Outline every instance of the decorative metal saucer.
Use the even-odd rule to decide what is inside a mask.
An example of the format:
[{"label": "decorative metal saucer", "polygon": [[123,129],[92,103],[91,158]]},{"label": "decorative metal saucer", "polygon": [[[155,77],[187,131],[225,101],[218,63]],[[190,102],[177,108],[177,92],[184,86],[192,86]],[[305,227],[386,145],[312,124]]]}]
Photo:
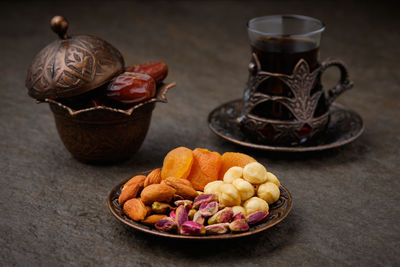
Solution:
[{"label": "decorative metal saucer", "polygon": [[241,115],[243,104],[242,98],[225,103],[211,111],[208,117],[209,128],[217,135],[224,139],[237,144],[248,147],[253,148],[270,151],[295,152],[318,151],[342,146],[353,141],[359,137],[364,130],[364,125],[361,117],[355,112],[339,104],[334,103],[330,108],[330,119],[326,131],[317,138],[305,144],[297,146],[276,146],[268,144],[257,143],[244,135],[236,119]]},{"label": "decorative metal saucer", "polygon": [[232,239],[252,235],[266,230],[281,222],[289,213],[292,207],[292,198],[291,194],[285,186],[281,185],[280,188],[280,198],[274,203],[269,206],[269,214],[266,221],[263,223],[250,227],[249,231],[240,233],[229,233],[218,235],[188,236],[177,234],[158,231],[154,228],[135,221],[126,216],[123,211],[123,207],[117,202],[123,186],[129,179],[126,179],[117,184],[108,194],[107,203],[111,213],[122,223],[136,230],[147,233],[152,235],[165,237],[175,239],[198,240]]}]

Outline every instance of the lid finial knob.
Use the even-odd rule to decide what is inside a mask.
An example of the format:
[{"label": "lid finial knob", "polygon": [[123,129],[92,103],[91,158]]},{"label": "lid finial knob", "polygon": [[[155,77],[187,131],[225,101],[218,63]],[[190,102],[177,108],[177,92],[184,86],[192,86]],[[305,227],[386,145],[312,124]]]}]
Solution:
[{"label": "lid finial knob", "polygon": [[69,38],[67,34],[66,34],[68,27],[68,21],[62,16],[54,16],[51,20],[50,25],[52,30],[56,33],[57,33],[60,38],[61,39],[65,39]]}]

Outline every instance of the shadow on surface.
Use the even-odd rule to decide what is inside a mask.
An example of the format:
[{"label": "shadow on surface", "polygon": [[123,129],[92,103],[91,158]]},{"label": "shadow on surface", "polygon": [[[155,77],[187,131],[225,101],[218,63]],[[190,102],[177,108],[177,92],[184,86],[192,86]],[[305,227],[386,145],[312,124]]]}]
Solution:
[{"label": "shadow on surface", "polygon": [[[229,258],[229,263],[233,260],[245,260],[253,256],[262,254],[266,256],[268,253],[281,249],[293,241],[293,237],[297,235],[298,227],[295,223],[296,214],[289,214],[287,218],[279,224],[263,232],[250,236],[227,240],[177,240],[155,236],[133,230],[126,226],[120,226],[124,228],[124,234],[128,243],[133,247],[136,247],[135,244],[140,243],[140,247],[146,254],[151,253],[155,255],[168,255],[193,260],[204,261],[212,259],[219,262]],[[115,229],[116,232],[121,229]]]},{"label": "shadow on surface", "polygon": [[240,146],[235,144],[231,144],[227,141],[221,140],[220,141],[224,147],[228,149],[227,151],[235,151],[240,152],[251,155],[257,159],[261,159],[263,158],[274,161],[295,161],[302,162],[312,160],[332,160],[332,162],[335,158],[337,163],[350,160],[355,161],[362,159],[366,154],[370,152],[370,141],[366,135],[365,137],[365,133],[352,143],[344,145],[345,146],[320,151],[302,152],[286,152],[268,151],[253,149],[245,147]]}]

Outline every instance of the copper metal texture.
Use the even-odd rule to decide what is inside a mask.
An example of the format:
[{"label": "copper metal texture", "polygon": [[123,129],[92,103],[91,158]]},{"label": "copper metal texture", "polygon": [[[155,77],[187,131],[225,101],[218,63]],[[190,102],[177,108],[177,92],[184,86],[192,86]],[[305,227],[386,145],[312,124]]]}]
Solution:
[{"label": "copper metal texture", "polygon": [[47,98],[53,99],[69,97],[79,95],[99,87],[124,71],[124,61],[122,56],[118,50],[110,44],[100,38],[88,35],[82,35],[68,36],[66,32],[68,27],[68,23],[66,19],[60,16],[55,16],[51,22],[51,27],[53,31],[59,35],[60,39],[53,42],[48,45],[39,52],[33,60],[28,70],[25,84],[28,89],[28,94],[35,99],[43,100]]},{"label": "copper metal texture", "polygon": [[120,221],[131,228],[153,235],[176,239],[197,240],[211,240],[209,239],[217,240],[238,238],[255,234],[266,230],[281,222],[289,213],[292,207],[292,196],[286,187],[282,185],[280,187],[280,198],[274,203],[269,206],[269,214],[265,222],[255,226],[250,227],[249,231],[240,233],[229,233],[218,235],[188,236],[172,233],[162,232],[155,229],[154,228],[132,220],[123,213],[123,207],[118,202],[119,195],[123,186],[130,178],[121,182],[110,191],[107,198],[107,204],[112,214]]},{"label": "copper metal texture", "polygon": [[340,105],[334,103],[329,109],[330,119],[324,133],[315,138],[310,142],[297,146],[268,145],[256,142],[244,134],[237,122],[237,118],[240,116],[243,109],[243,101],[239,99],[224,104],[211,111],[208,117],[209,128],[217,135],[226,140],[242,146],[269,151],[294,152],[319,151],[339,147],[352,142],[360,136],[364,130],[364,126],[362,118],[355,112]]},{"label": "copper metal texture", "polygon": [[118,109],[102,106],[93,107],[76,111],[52,99],[44,100],[49,103],[54,116],[58,132],[67,150],[78,160],[86,163],[101,164],[108,164],[125,160],[132,156],[140,147],[143,142],[148,130],[152,113],[156,102],[167,102],[166,95],[169,88],[175,86],[175,83],[163,84],[158,90],[155,97],[134,106],[127,110]]},{"label": "copper metal texture", "polygon": [[[315,138],[325,130],[329,120],[329,111],[318,117],[314,117],[314,113],[319,102],[321,96],[324,92],[320,90],[312,94],[311,93],[313,86],[328,67],[335,66],[339,68],[341,75],[340,82],[333,88],[328,90],[325,105],[328,108],[334,100],[344,91],[354,86],[348,77],[348,72],[344,63],[339,60],[329,59],[323,62],[320,67],[311,72],[308,63],[302,59],[295,66],[292,75],[288,75],[263,71],[256,54],[254,52],[252,61],[249,65],[249,77],[247,87],[244,92],[244,103],[242,112],[238,118],[238,122],[246,135],[258,142],[274,145],[295,146],[311,140]],[[252,110],[258,105],[268,101],[276,102],[285,106],[293,116],[294,120],[286,120],[270,119],[252,114]],[[259,86],[271,77],[277,78],[289,87],[292,96],[275,96],[267,94],[258,90]]]}]

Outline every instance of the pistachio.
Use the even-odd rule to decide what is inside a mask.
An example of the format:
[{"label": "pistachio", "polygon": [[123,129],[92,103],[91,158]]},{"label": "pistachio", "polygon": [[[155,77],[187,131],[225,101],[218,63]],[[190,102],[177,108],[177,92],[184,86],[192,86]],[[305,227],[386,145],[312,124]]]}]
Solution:
[{"label": "pistachio", "polygon": [[184,235],[203,235],[207,232],[206,231],[203,225],[195,222],[189,221],[187,221],[183,223],[180,228],[180,233]]},{"label": "pistachio", "polygon": [[202,203],[200,206],[199,210],[200,214],[204,217],[209,217],[213,215],[218,212],[218,203],[216,202],[211,202],[209,203]]},{"label": "pistachio", "polygon": [[183,205],[182,205],[178,207],[175,212],[175,221],[179,228],[180,227],[184,222],[188,221],[188,213],[186,209]]},{"label": "pistachio", "polygon": [[234,221],[229,224],[229,229],[233,232],[244,232],[249,230],[249,226],[245,219],[239,219]]},{"label": "pistachio", "polygon": [[233,221],[241,219],[245,219],[245,216],[240,212],[235,215],[234,216],[232,220]]},{"label": "pistachio", "polygon": [[176,218],[175,214],[176,216],[175,210],[172,210],[169,215],[169,217],[175,220],[175,216]]},{"label": "pistachio", "polygon": [[224,223],[228,222],[232,219],[233,215],[233,211],[232,208],[228,207],[227,207],[222,210],[218,211],[218,212],[208,219],[208,224],[211,225],[211,224]]},{"label": "pistachio", "polygon": [[175,206],[179,206],[182,205],[188,210],[190,210],[192,208],[193,202],[194,201],[188,200],[176,200],[174,203]]},{"label": "pistachio", "polygon": [[269,213],[268,211],[258,211],[251,214],[247,217],[248,224],[253,225],[257,224],[261,222],[266,219]]},{"label": "pistachio", "polygon": [[218,199],[217,195],[213,194],[204,194],[197,196],[194,201],[193,206],[194,209],[198,209],[202,203],[207,203],[217,201]]},{"label": "pistachio", "polygon": [[205,219],[198,210],[194,215],[193,218],[193,220],[191,220],[200,224],[204,225],[205,221]]},{"label": "pistachio", "polygon": [[177,224],[176,223],[172,218],[168,217],[164,218],[159,220],[154,224],[155,228],[161,231],[165,232],[169,232],[174,230],[177,228]]},{"label": "pistachio", "polygon": [[191,209],[188,213],[189,220],[193,220],[194,216],[198,211],[194,209]]},{"label": "pistachio", "polygon": [[151,206],[152,212],[158,214],[165,214],[169,212],[172,208],[169,204],[165,203],[157,202],[153,202]]},{"label": "pistachio", "polygon": [[219,224],[214,224],[206,226],[205,229],[207,234],[223,234],[227,232],[228,232],[229,228],[229,223],[217,223]]}]

